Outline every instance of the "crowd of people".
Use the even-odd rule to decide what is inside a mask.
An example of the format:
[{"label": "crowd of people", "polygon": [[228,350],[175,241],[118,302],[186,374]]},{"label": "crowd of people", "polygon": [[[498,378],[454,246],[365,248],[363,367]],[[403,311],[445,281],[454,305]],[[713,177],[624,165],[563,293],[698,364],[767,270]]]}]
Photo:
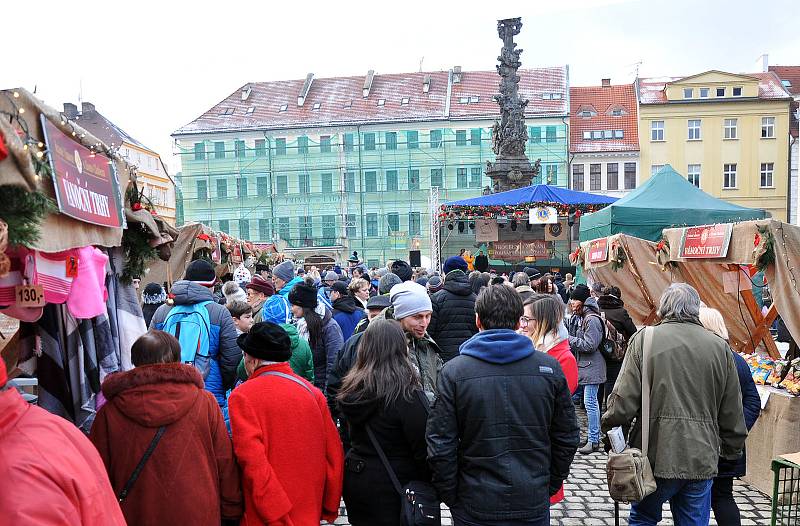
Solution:
[{"label": "crowd of people", "polygon": [[[619,425],[628,431],[631,447],[641,444],[643,336],[627,313],[619,287],[576,283],[570,274],[543,274],[529,267],[508,276],[490,270],[485,253],[447,257],[440,275],[396,261],[380,269],[367,269],[354,254],[347,268],[303,269],[288,260],[270,268],[258,264],[255,274],[240,272],[221,285],[210,262],[194,260],[167,294],[159,284],[148,284],[142,293],[143,311],[150,329],[131,348],[134,369],[106,377],[89,440],[65,421],[26,404],[15,389],[6,388],[5,368],[0,360],[0,507],[10,524],[222,524],[315,525],[336,520],[342,496],[351,525],[399,525],[403,486],[426,484],[451,511],[456,526],[549,525],[551,505],[562,500],[574,455],[603,454],[608,448],[605,432]],[[677,525],[708,524],[712,507],[719,524],[740,524],[731,481],[744,473],[743,443],[761,408],[746,362],[730,350],[722,315],[702,304],[692,286],[674,283],[662,296],[648,360],[651,390],[649,456],[658,489],[631,507],[630,525],[656,525],[668,500]],[[588,426],[581,431],[575,409],[584,406]]]}]

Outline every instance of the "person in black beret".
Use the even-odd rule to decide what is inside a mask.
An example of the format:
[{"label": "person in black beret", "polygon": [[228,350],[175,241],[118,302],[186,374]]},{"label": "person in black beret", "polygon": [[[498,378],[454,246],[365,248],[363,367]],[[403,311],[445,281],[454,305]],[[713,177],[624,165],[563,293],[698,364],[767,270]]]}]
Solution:
[{"label": "person in black beret", "polygon": [[294,316],[297,320],[297,329],[301,337],[308,341],[311,348],[314,366],[314,385],[324,392],[327,384],[328,371],[332,368],[336,357],[344,345],[344,339],[340,326],[333,318],[331,310],[321,305],[317,310],[318,302],[317,290],[315,286],[307,281],[296,284],[289,293],[288,298]]},{"label": "person in black beret", "polygon": [[249,377],[265,362],[275,363],[288,361],[291,356],[291,341],[285,330],[278,325],[271,322],[261,322],[253,325],[249,333],[242,333],[237,339],[237,344],[245,354],[244,358],[245,368]]}]

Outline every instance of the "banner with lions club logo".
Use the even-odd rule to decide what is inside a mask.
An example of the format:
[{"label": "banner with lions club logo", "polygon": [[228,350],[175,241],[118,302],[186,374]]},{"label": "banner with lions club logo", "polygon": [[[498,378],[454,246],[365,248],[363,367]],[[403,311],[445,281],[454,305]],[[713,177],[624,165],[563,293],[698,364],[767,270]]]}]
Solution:
[{"label": "banner with lions club logo", "polygon": [[58,206],[61,213],[81,221],[107,227],[125,227],[121,195],[114,164],[106,157],[91,151],[65,134],[42,115],[42,121]]},{"label": "banner with lions club logo", "polygon": [[555,207],[538,207],[529,209],[529,224],[553,224],[558,223],[558,213]]}]

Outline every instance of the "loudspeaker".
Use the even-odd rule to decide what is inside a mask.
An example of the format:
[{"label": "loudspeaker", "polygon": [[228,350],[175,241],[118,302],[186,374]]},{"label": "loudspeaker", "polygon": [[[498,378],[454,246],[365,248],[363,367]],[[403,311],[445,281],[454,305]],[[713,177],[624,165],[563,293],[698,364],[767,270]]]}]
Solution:
[{"label": "loudspeaker", "polygon": [[411,267],[421,267],[421,250],[411,250],[409,253],[409,263]]}]

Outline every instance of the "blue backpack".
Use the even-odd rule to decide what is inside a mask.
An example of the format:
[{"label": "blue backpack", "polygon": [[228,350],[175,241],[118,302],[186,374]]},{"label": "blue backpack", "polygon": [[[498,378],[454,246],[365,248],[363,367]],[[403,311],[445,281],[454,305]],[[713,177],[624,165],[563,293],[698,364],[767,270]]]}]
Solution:
[{"label": "blue backpack", "polygon": [[181,349],[181,362],[193,365],[198,369],[204,379],[209,375],[211,361],[210,348],[210,320],[209,313],[206,307],[212,301],[206,301],[190,305],[176,305],[169,312],[164,322],[162,330],[171,334],[178,339]]}]

